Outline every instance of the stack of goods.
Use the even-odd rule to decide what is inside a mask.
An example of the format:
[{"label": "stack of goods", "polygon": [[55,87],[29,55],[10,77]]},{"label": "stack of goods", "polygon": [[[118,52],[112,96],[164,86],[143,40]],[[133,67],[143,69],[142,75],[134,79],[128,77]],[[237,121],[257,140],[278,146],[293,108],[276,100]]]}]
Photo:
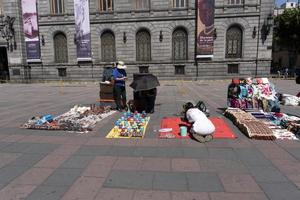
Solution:
[{"label": "stack of goods", "polygon": [[261,121],[257,119],[249,113],[237,108],[230,108],[225,111],[225,116],[232,120],[237,127],[247,136],[252,139],[265,140],[275,140],[276,138],[273,133],[271,129],[264,123]]},{"label": "stack of goods", "polygon": [[107,138],[130,138],[134,137],[139,138],[143,138],[144,136],[147,125],[150,119],[150,117],[146,115],[145,110],[141,113],[127,111],[129,112],[124,112],[122,117],[116,121],[116,122],[114,127],[106,137]]},{"label": "stack of goods", "polygon": [[100,100],[114,100],[113,95],[113,84],[110,82],[100,82],[100,90],[99,97],[100,95]]},{"label": "stack of goods", "polygon": [[81,107],[76,105],[69,111],[65,113],[54,118],[50,115],[46,115],[41,117],[34,117],[20,127],[23,128],[31,129],[54,130],[63,130],[68,131],[85,132],[92,131],[97,122],[101,121],[104,118],[115,112],[111,111],[110,107],[104,107],[92,105],[89,107]]},{"label": "stack of goods", "polygon": [[228,87],[228,93],[227,98],[228,106],[235,108],[248,109],[262,109],[265,111],[279,112],[280,108],[279,107],[279,103],[274,85],[270,83],[267,78],[258,78],[254,79],[248,78],[244,79],[234,78],[231,83]]}]

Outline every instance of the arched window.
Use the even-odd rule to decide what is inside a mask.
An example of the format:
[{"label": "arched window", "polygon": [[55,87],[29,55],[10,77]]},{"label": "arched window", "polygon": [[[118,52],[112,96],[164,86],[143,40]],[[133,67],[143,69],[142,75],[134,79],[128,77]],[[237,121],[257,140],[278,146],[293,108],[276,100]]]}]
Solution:
[{"label": "arched window", "polygon": [[68,61],[68,55],[67,40],[66,36],[62,33],[57,33],[54,37],[54,44],[55,58],[55,62],[58,63],[67,63]]},{"label": "arched window", "polygon": [[172,43],[173,59],[176,60],[187,60],[187,34],[185,30],[183,29],[177,29],[173,32],[172,39]]},{"label": "arched window", "polygon": [[64,0],[50,0],[50,10],[52,14],[60,14],[64,13]]},{"label": "arched window", "polygon": [[140,30],[136,35],[136,60],[139,61],[150,61],[151,59],[151,38],[149,32],[145,30]]},{"label": "arched window", "polygon": [[240,27],[236,26],[232,26],[227,30],[226,37],[226,58],[241,58],[242,56],[242,31]]},{"label": "arched window", "polygon": [[101,36],[101,49],[102,61],[111,62],[111,61],[115,61],[116,57],[115,42],[115,38],[113,33],[108,31],[109,32],[104,32]]}]

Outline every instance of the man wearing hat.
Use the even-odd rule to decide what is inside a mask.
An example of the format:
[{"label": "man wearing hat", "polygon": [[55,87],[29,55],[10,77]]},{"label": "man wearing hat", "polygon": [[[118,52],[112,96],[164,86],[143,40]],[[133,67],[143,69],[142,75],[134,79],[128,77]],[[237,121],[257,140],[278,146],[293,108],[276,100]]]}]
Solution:
[{"label": "man wearing hat", "polygon": [[126,93],[125,80],[127,79],[127,75],[125,69],[127,68],[123,61],[118,61],[116,64],[116,68],[114,68],[113,72],[114,86],[114,90],[113,90],[115,102],[116,102],[117,110],[121,111],[126,108]]}]

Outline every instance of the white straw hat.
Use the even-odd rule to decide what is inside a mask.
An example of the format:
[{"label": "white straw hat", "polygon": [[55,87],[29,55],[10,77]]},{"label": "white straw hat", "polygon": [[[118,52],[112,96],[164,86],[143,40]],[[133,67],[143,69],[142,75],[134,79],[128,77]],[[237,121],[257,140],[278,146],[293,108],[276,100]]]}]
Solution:
[{"label": "white straw hat", "polygon": [[124,63],[123,61],[118,61],[117,64],[117,68],[120,69],[126,69],[127,67]]}]

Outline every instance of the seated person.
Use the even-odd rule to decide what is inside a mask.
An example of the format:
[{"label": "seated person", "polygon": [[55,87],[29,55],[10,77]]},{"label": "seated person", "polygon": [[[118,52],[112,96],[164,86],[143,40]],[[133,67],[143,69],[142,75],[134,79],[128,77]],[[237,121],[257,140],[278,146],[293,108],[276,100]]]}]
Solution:
[{"label": "seated person", "polygon": [[186,114],[186,118],[189,123],[192,123],[192,127],[190,130],[190,131],[195,139],[201,143],[211,141],[213,138],[212,134],[215,132],[215,127],[212,122],[208,119],[204,113],[197,108],[194,107],[192,103],[188,102],[190,103],[185,104],[184,107]]}]

